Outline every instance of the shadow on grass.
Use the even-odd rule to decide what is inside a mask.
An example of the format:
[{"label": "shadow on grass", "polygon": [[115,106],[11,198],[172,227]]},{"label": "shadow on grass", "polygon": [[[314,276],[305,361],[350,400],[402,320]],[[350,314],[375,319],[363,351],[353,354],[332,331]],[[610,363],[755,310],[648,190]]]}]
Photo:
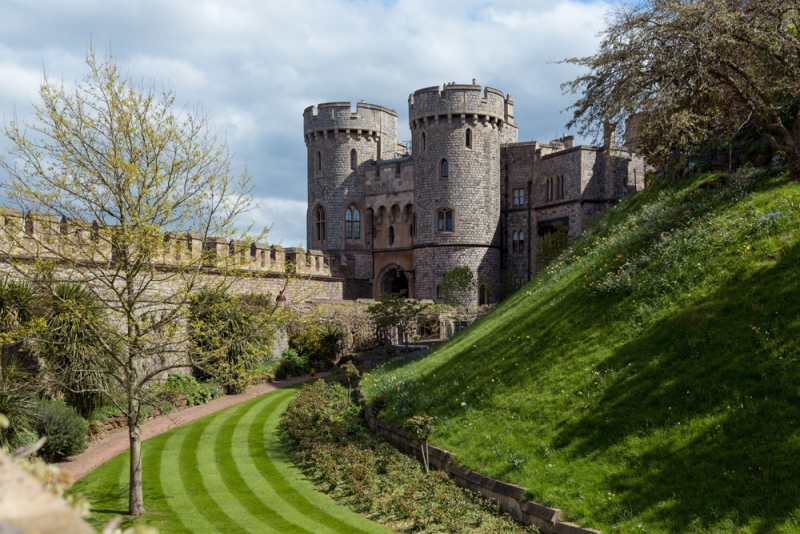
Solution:
[{"label": "shadow on grass", "polygon": [[[569,449],[575,456],[591,456],[617,447],[627,462],[607,478],[610,487],[635,514],[672,525],[686,524],[695,519],[704,527],[728,522],[734,525],[752,524],[758,533],[774,532],[779,524],[800,520],[800,462],[796,461],[800,450],[800,359],[795,342],[800,336],[798,316],[800,246],[794,246],[776,263],[719,289],[714,296],[651,326],[643,335],[619,348],[603,365],[609,370],[630,369],[623,378],[612,382],[581,416],[560,429],[555,445]],[[746,310],[741,303],[752,303]]]}]

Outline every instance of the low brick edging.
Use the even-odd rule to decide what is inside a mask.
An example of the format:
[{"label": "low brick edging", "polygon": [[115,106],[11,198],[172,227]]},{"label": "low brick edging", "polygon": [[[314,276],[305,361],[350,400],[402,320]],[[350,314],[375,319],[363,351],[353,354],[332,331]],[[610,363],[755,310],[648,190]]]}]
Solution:
[{"label": "low brick edging", "polygon": [[[602,534],[601,531],[561,521],[561,510],[549,507],[524,499],[527,488],[498,480],[460,466],[455,463],[455,453],[429,444],[428,449],[430,467],[440,470],[446,473],[460,486],[479,493],[485,498],[498,504],[502,510],[521,523],[533,525],[546,534]],[[368,426],[372,431],[380,434],[403,453],[413,456],[422,461],[420,445],[401,427],[390,422],[376,418],[359,388],[358,394],[360,403],[363,407]]]}]

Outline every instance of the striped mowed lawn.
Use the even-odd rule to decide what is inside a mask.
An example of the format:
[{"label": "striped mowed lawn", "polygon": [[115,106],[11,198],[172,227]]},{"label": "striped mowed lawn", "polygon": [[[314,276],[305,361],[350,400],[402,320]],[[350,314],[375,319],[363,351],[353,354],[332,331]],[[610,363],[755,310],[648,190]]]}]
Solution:
[{"label": "striped mowed lawn", "polygon": [[[278,390],[202,418],[143,442],[143,471],[145,507],[149,511],[135,522],[154,526],[162,533],[305,533],[310,534],[345,533],[364,534],[393,532],[341,506],[315,488],[291,462],[282,449],[277,430],[280,416],[295,392],[294,387]],[[75,484],[73,490],[84,494],[92,505],[91,523],[97,528],[127,511],[128,473],[128,453],[123,453],[89,473]]]}]

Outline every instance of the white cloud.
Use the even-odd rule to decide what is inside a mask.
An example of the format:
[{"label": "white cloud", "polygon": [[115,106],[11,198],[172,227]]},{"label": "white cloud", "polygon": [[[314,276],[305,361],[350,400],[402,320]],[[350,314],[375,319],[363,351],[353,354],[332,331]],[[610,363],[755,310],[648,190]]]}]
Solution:
[{"label": "white cloud", "polygon": [[180,104],[201,104],[227,138],[238,168],[246,162],[263,203],[257,219],[275,223],[269,242],[281,239],[289,246],[305,237],[306,153],[302,135],[302,110],[309,105],[332,101],[366,101],[396,109],[400,117],[400,139],[408,139],[407,97],[414,90],[448,81],[477,82],[512,93],[521,140],[537,139],[546,141],[563,131],[567,117],[558,113],[572,101],[561,94],[559,85],[579,73],[574,67],[552,63],[566,57],[592,54],[604,23],[603,14],[611,5],[605,1],[549,0],[399,0],[393,3],[379,0],[310,0],[286,2],[279,0],[133,0],[119,3],[105,0],[42,1],[0,3],[0,116],[10,116],[15,104],[21,115],[35,96],[44,66],[52,77],[70,83],[83,75],[82,58],[91,39],[99,53],[109,48],[134,79],[148,78],[175,86]]}]

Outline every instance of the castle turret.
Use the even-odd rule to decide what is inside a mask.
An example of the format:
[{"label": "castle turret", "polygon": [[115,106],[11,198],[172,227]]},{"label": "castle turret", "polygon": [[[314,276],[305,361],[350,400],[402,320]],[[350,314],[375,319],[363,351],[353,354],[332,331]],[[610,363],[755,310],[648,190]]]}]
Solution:
[{"label": "castle turret", "polygon": [[365,181],[363,169],[365,163],[394,157],[397,149],[397,112],[383,107],[362,102],[358,103],[354,113],[349,102],[336,102],[307,107],[304,112],[304,135],[307,148],[308,184],[307,242],[309,248],[321,250],[337,258],[332,264],[332,270],[338,274],[368,280],[371,276],[370,246],[365,205]]},{"label": "castle turret", "polygon": [[446,272],[457,266],[468,266],[491,285],[500,282],[500,246],[501,182],[500,149],[502,143],[516,141],[516,127],[513,123],[513,103],[500,91],[475,85],[448,84],[441,89],[434,87],[419,90],[409,96],[409,118],[412,135],[414,166],[414,197],[419,229],[414,241],[414,262],[417,296],[421,298],[437,298],[437,288]]}]

